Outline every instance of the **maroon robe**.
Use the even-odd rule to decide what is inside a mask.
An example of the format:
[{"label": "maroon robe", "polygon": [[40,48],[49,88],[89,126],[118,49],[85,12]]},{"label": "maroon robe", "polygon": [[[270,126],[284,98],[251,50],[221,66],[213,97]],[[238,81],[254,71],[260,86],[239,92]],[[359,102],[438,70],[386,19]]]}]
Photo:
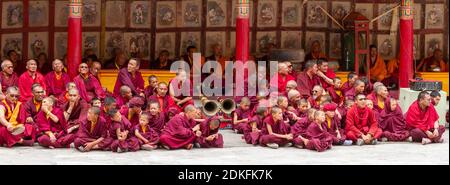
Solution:
[{"label": "maroon robe", "polygon": [[346,92],[353,88],[353,86],[350,86],[350,83],[348,81],[344,83],[341,87],[342,94],[345,95]]},{"label": "maroon robe", "polygon": [[[414,142],[420,142],[424,138],[428,138],[424,132],[429,131],[433,132],[435,128],[434,127],[434,123],[439,119],[439,115],[438,115],[436,110],[433,105],[428,106],[425,110],[421,110],[420,106],[418,101],[416,99],[411,105],[406,113],[406,122],[408,130],[410,130],[410,134]],[[434,142],[438,142],[445,130],[444,126],[440,125],[438,128],[439,136],[433,139]]]},{"label": "maroon robe", "polygon": [[[179,84],[175,84],[176,80],[175,79],[171,79],[169,83],[169,86],[172,86],[175,95],[179,95],[174,97],[180,100],[181,100],[187,97],[185,93],[189,93],[192,97],[193,93],[193,85],[190,79],[185,80],[183,83],[178,82],[178,83]],[[194,105],[193,100],[190,100],[180,105],[177,105],[174,101],[174,105],[179,107],[181,109],[179,110],[184,110],[184,108],[188,105]],[[178,85],[177,86],[177,87],[174,86]]]},{"label": "maroon robe", "polygon": [[92,123],[85,118],[85,119],[79,121],[80,123],[80,127],[78,130],[76,138],[74,141],[75,148],[77,149],[81,146],[84,147],[85,143],[92,142],[100,138],[104,138],[104,140],[98,144],[99,148],[105,150],[109,149],[110,140],[107,140],[108,135],[107,124],[103,118],[99,117],[96,124],[95,125],[91,132]]},{"label": "maroon robe", "polygon": [[47,86],[47,95],[53,95],[56,97],[58,97],[65,92],[66,88],[66,83],[67,85],[70,81],[70,79],[67,73],[63,72],[62,71],[60,79],[59,79],[56,78],[56,73],[53,71],[45,75],[45,82]]},{"label": "maroon robe", "polygon": [[[34,98],[31,99],[21,105],[19,114],[17,120],[20,123],[27,123],[32,125],[34,129],[34,132],[38,133],[39,131],[38,125],[36,123],[37,115],[40,110],[41,109],[37,110],[35,105],[34,104]],[[26,120],[29,116],[30,117],[33,119],[33,122],[26,122]]]},{"label": "maroon robe", "polygon": [[390,98],[389,96],[385,99],[384,104],[384,109],[380,108],[382,107],[378,106],[378,99],[375,93],[376,92],[374,92],[370,93],[367,97],[367,99],[372,100],[373,104],[373,110],[378,111],[376,112],[380,113],[385,109],[389,109],[391,107],[388,107]]},{"label": "maroon robe", "polygon": [[309,141],[305,146],[307,149],[314,150],[321,152],[331,148],[332,147],[333,139],[330,133],[328,132],[326,123],[321,123],[322,130],[317,123],[313,122],[308,127],[306,131],[306,137]]},{"label": "maroon robe", "polygon": [[401,108],[398,106],[397,107],[393,112],[390,107],[390,103],[389,103],[385,105],[387,107],[380,113],[379,118],[379,127],[383,130],[382,137],[386,137],[389,141],[402,141],[406,140],[409,136],[409,132],[406,127],[406,121],[403,115]]},{"label": "maroon robe", "polygon": [[3,93],[5,93],[8,87],[14,86],[18,86],[18,76],[15,72],[10,76],[5,75],[3,72],[0,72],[0,85],[1,83]]},{"label": "maroon robe", "polygon": [[277,87],[277,89],[272,89],[277,91],[281,94],[286,95],[287,92],[286,91],[287,82],[291,80],[294,80],[295,82],[295,78],[292,76],[288,74],[284,76],[284,78],[278,73],[274,75],[270,81],[270,87],[273,88]]},{"label": "maroon robe", "polygon": [[155,116],[150,114],[149,120],[149,124],[148,125],[159,134],[160,134],[162,130],[165,126],[166,122],[166,114],[163,112],[158,113],[160,114],[155,115]]},{"label": "maroon robe", "polygon": [[357,107],[356,103],[353,107],[348,110],[346,118],[346,123],[345,127],[346,137],[354,142],[356,142],[358,138],[360,138],[362,134],[371,134],[374,139],[379,139],[383,131],[378,127],[378,123],[375,115],[373,111],[373,110],[370,109],[366,107],[362,109]]},{"label": "maroon robe", "polygon": [[196,124],[197,123],[193,120],[188,119],[184,114],[179,114],[175,116],[166,124],[166,126],[162,131],[160,137],[160,143],[167,146],[171,149],[176,149],[181,148],[189,144],[191,144],[195,141],[197,137],[192,129]]},{"label": "maroon robe", "polygon": [[[250,117],[248,124],[247,129],[244,130],[244,134],[243,137],[247,144],[251,144],[256,145],[259,143],[260,133],[261,135],[261,130],[263,126],[263,121],[264,117],[258,115],[254,115],[251,119]],[[254,123],[256,124],[256,128],[260,131],[253,131],[251,126],[250,123]]]},{"label": "maroon robe", "polygon": [[293,135],[293,141],[294,145],[298,145],[303,146],[303,142],[299,137],[299,136],[306,137],[306,131],[311,122],[309,121],[307,117],[306,117],[299,120],[292,126],[291,127],[291,132]]},{"label": "maroon robe", "polygon": [[[87,115],[87,112],[90,106],[85,100],[81,99],[75,105],[68,119],[69,120],[66,120],[68,128],[80,124],[80,120],[82,120],[86,119]],[[69,107],[70,103],[71,102],[66,102],[65,104],[61,106],[61,108],[63,111],[67,111]]]},{"label": "maroon robe", "polygon": [[119,72],[118,77],[115,84],[113,92],[115,96],[119,96],[120,94],[120,90],[121,86],[126,85],[130,88],[134,96],[135,95],[139,95],[144,89],[144,81],[141,73],[138,71],[135,72],[135,77],[133,77],[131,73],[128,72],[128,68],[123,68],[119,70]]},{"label": "maroon robe", "polygon": [[[324,75],[330,79],[334,79],[336,76],[336,75],[333,69],[329,68],[328,69],[324,74]],[[334,86],[329,84],[322,78],[320,78],[320,83],[321,83],[323,88],[325,89],[329,87],[330,87]]]},{"label": "maroon robe", "polygon": [[338,105],[339,105],[343,102],[344,98],[342,95],[344,95],[342,89],[341,92],[341,96],[336,93],[336,88],[335,90],[334,86],[331,86],[326,89],[326,90],[331,97],[333,102],[337,104]]},{"label": "maroon robe", "polygon": [[[67,134],[67,123],[64,119],[63,111],[57,108],[56,108],[51,111],[54,115],[58,117],[59,121],[55,122],[46,116],[42,110],[38,112],[36,122],[42,135],[37,139],[39,144],[44,147],[49,147],[51,146],[57,148],[66,148],[70,147],[70,144],[75,140],[76,134],[73,133]],[[51,131],[55,136],[57,140],[52,144],[50,137],[44,132]]]},{"label": "maroon robe", "polygon": [[[210,117],[210,118],[201,123],[200,124],[200,129],[201,133],[202,133],[200,137],[197,137],[196,142],[199,143],[202,148],[223,148],[223,144],[224,144],[223,140],[223,136],[219,133],[218,134],[219,128],[215,129],[216,130],[211,130],[209,126],[209,122],[216,120],[218,120],[218,118],[216,117]],[[214,135],[212,134],[217,134],[217,138],[216,136],[212,141],[207,141],[206,138],[211,135]]]},{"label": "maroon robe", "polygon": [[104,99],[106,95],[98,80],[91,74],[89,74],[89,75],[85,80],[81,75],[77,75],[73,80],[77,87],[79,91],[80,97],[86,101],[86,102],[90,102],[92,98],[96,97],[100,99]]},{"label": "maroon robe", "polygon": [[175,103],[171,96],[167,94],[166,95],[163,99],[163,103],[162,105],[159,101],[158,95],[156,94],[151,95],[153,96],[148,97],[148,101],[153,101],[158,102],[161,110],[161,112],[166,112],[172,107],[176,107],[181,111]]},{"label": "maroon robe", "polygon": [[[345,131],[341,126],[341,121],[338,117],[336,114],[331,120],[329,124],[327,118],[325,122],[327,130],[330,134],[333,140],[333,144],[336,145],[341,145],[346,139]],[[340,134],[341,138],[338,139],[336,130],[338,130]]]},{"label": "maroon robe", "polygon": [[320,85],[320,80],[318,76],[316,75],[315,75],[311,78],[307,75],[306,70],[305,72],[301,72],[297,77],[297,90],[300,92],[301,96],[306,98],[311,96],[312,90],[315,85]]},{"label": "maroon robe", "polygon": [[120,95],[115,97],[116,99],[117,108],[118,107],[122,107],[122,106],[127,104],[129,100]]},{"label": "maroon robe", "polygon": [[[249,108],[247,111],[243,111],[240,107],[235,110],[233,115],[236,114],[237,116],[237,120],[247,119],[250,118],[251,114],[251,110]],[[243,134],[245,129],[248,127],[248,122],[242,122],[238,124],[234,124],[234,119],[233,122],[233,129],[237,130],[238,135],[239,134]]]},{"label": "maroon robe", "polygon": [[130,118],[129,109],[129,108],[125,106],[122,106],[122,109],[120,111],[121,115],[127,119],[130,123],[130,126],[129,124],[128,128],[132,128],[137,125],[139,124],[139,114],[133,114]]},{"label": "maroon robe", "polygon": [[283,138],[279,138],[273,135],[269,134],[268,130],[267,129],[267,124],[271,125],[273,134],[274,133],[283,135],[285,134],[289,134],[290,132],[290,128],[289,124],[283,122],[283,120],[281,120],[276,122],[275,123],[273,118],[270,114],[270,116],[266,117],[263,122],[263,128],[262,126],[260,141],[259,141],[262,146],[265,146],[270,143],[275,143],[282,146],[292,141]]},{"label": "maroon robe", "polygon": [[[308,101],[310,104],[311,108],[320,109],[320,102],[317,102],[316,99],[315,101],[311,95],[308,99]],[[317,98],[320,100],[320,97]]]},{"label": "maroon robe", "polygon": [[134,138],[138,140],[139,146],[141,146],[145,144],[144,141],[140,140],[137,136],[135,136],[135,131],[137,130],[142,136],[143,137],[149,141],[149,144],[155,145],[159,143],[159,133],[154,130],[150,125],[146,125],[145,128],[145,133],[141,125],[136,125],[133,129],[131,134],[134,135]]},{"label": "maroon robe", "polygon": [[[109,131],[109,135],[112,140],[109,147],[113,152],[117,152],[118,147],[119,148],[123,151],[136,151],[140,149],[139,140],[135,137],[133,137],[133,133],[131,133],[135,130],[131,128],[134,128],[129,126],[132,124],[123,116],[122,115],[121,122],[112,121],[110,127]],[[128,131],[130,131],[129,132],[126,139],[122,141],[119,140],[116,131],[118,128],[121,132]]]},{"label": "maroon robe", "polygon": [[148,97],[154,95],[152,94],[156,94],[156,92],[155,88],[154,88],[149,85],[146,87],[145,87],[144,91],[145,97]]}]

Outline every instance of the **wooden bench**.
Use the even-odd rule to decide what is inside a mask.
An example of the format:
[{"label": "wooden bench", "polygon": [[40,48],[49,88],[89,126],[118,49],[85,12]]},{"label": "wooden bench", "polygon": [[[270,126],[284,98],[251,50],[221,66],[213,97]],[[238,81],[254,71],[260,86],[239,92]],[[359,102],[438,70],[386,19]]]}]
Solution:
[{"label": "wooden bench", "polygon": [[[145,86],[149,85],[148,84],[148,76],[153,75],[157,77],[160,82],[164,82],[168,83],[171,79],[175,77],[175,73],[171,73],[170,71],[162,70],[140,70],[140,72],[141,72],[145,82]],[[118,70],[114,70],[102,69],[99,74],[101,83],[103,87],[105,87],[110,91],[112,91],[116,82],[118,74]]]}]

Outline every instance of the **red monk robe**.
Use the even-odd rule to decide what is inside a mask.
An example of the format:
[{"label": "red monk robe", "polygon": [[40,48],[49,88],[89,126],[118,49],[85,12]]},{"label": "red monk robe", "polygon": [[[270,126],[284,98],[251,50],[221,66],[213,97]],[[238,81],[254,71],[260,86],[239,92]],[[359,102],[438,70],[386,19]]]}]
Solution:
[{"label": "red monk robe", "polygon": [[45,81],[47,88],[47,90],[46,91],[48,96],[52,95],[56,97],[58,97],[65,92],[66,88],[66,84],[70,82],[70,79],[67,73],[63,72],[59,75],[56,74],[55,71],[52,71],[45,76]]},{"label": "red monk robe", "polygon": [[286,95],[286,88],[287,82],[292,80],[295,81],[295,78],[292,76],[288,74],[283,77],[284,76],[279,74],[281,73],[276,73],[278,74],[274,75],[270,81],[270,87],[273,88],[277,87],[277,91],[281,94]]},{"label": "red monk robe", "polygon": [[19,80],[17,73],[13,72],[13,74],[11,75],[7,75],[3,72],[0,72],[0,85],[1,83],[3,93],[5,93],[8,87],[14,86],[18,86],[18,78]]},{"label": "red monk robe", "polygon": [[197,137],[192,129],[196,124],[197,123],[193,120],[188,118],[186,115],[182,114],[178,114],[173,117],[166,125],[166,126],[162,131],[160,137],[160,143],[167,146],[171,149],[176,149],[181,148],[189,144],[191,144],[195,141]]},{"label": "red monk robe", "polygon": [[349,85],[351,84],[347,81],[341,86],[342,95],[345,95],[346,92],[353,88],[353,85]]},{"label": "red monk robe", "polygon": [[[237,120],[248,119],[252,116],[251,115],[252,110],[250,109],[246,110],[248,111],[243,111],[239,106],[232,114],[237,116]],[[236,129],[238,134],[243,134],[244,132],[248,127],[248,122],[242,122],[235,125],[233,119],[233,128],[235,131]]]},{"label": "red monk robe", "polygon": [[[36,102],[33,97],[32,99],[28,100],[27,102],[23,103],[20,109],[19,117],[18,117],[17,121],[21,123],[26,123],[32,125],[35,133],[39,133],[39,129],[37,123],[36,124],[37,115],[40,110],[40,109],[42,102]],[[30,117],[34,120],[31,122],[27,122],[27,118]]]},{"label": "red monk robe", "polygon": [[[250,117],[248,124],[247,129],[244,130],[244,134],[243,137],[247,144],[251,144],[256,145],[259,143],[260,136],[261,134],[261,130],[263,126],[263,121],[264,117],[261,115],[254,115],[251,119]],[[252,126],[254,123],[255,129],[252,128]]]},{"label": "red monk robe", "polygon": [[[29,144],[33,144],[35,140],[36,129],[30,124],[26,123],[22,125],[25,127],[25,131],[21,134],[17,135],[12,135],[3,124],[0,124],[0,146],[12,147],[12,146],[16,144],[22,139],[27,139]],[[5,111],[5,118],[6,120],[14,125],[18,125],[18,119],[17,121],[20,111],[21,107],[23,106],[21,102],[17,102],[15,105],[11,103],[6,99],[0,102],[0,106],[4,106],[3,107]]]},{"label": "red monk robe", "polygon": [[[196,141],[201,147],[202,148],[223,148],[223,144],[224,144],[223,140],[223,136],[219,133],[218,134],[219,128],[218,126],[216,129],[212,130],[210,128],[209,122],[216,120],[218,121],[219,120],[218,117],[211,117],[200,123],[200,129],[201,133],[202,133],[200,137],[197,137]],[[212,135],[216,135],[214,139],[210,141],[209,142],[206,138]]]},{"label": "red monk robe", "polygon": [[63,105],[68,102],[69,96],[67,91],[63,91],[60,95],[55,98],[57,98],[56,102],[56,106],[60,106],[59,107]]},{"label": "red monk robe", "polygon": [[149,114],[150,115],[149,120],[149,124],[148,122],[149,127],[156,131],[159,135],[163,129],[164,128],[167,121],[167,117],[165,112],[160,112],[155,115]]},{"label": "red monk robe", "polygon": [[[147,124],[148,125],[143,126],[139,124],[140,125],[136,125],[132,130],[133,137],[137,139],[140,147],[142,147],[142,145],[148,144],[153,145],[157,145],[159,142],[159,133]],[[136,132],[137,132],[149,142],[147,143],[137,137],[135,133]]]},{"label": "red monk robe", "polygon": [[306,98],[311,96],[312,90],[315,85],[320,85],[320,80],[318,76],[316,75],[315,75],[310,78],[307,74],[306,72],[301,72],[297,77],[297,90],[300,92],[301,96]]},{"label": "red monk robe", "polygon": [[333,139],[332,135],[328,132],[326,123],[324,122],[320,124],[320,125],[314,122],[308,126],[305,135],[308,140],[308,141],[305,146],[307,149],[314,150],[321,152],[331,148],[332,147]]},{"label": "red monk robe", "polygon": [[320,101],[321,97],[318,97],[316,100],[312,98],[314,97],[311,96],[307,99],[311,107],[311,108],[320,109]]},{"label": "red monk robe", "polygon": [[[193,85],[191,81],[191,80],[188,79],[183,82],[184,83],[178,82],[178,84],[174,84],[178,81],[176,79],[172,79],[171,81],[170,79],[169,85],[173,89],[176,100],[177,99],[181,100],[187,97],[188,96],[182,93],[189,93],[192,97],[193,91]],[[180,110],[184,110],[184,108],[188,105],[193,105],[194,103],[192,99],[182,104],[178,105],[175,103],[180,109]],[[190,87],[189,88],[189,89],[186,88]]]},{"label": "red monk robe", "polygon": [[79,91],[80,97],[86,101],[86,102],[90,102],[92,98],[96,97],[103,100],[106,95],[98,80],[91,74],[86,78],[84,78],[80,75],[77,75],[73,80],[77,87]]},{"label": "red monk robe", "polygon": [[21,82],[19,83],[18,84],[19,90],[21,95],[19,99],[21,102],[25,102],[29,100],[33,97],[32,90],[32,85],[36,83],[40,84],[45,91],[47,89],[47,85],[46,85],[44,76],[41,73],[37,72],[35,74],[35,78],[33,79],[28,71],[26,72],[25,72],[19,77],[18,82]]},{"label": "red monk robe", "polygon": [[291,142],[292,141],[282,138],[280,138],[270,134],[267,128],[267,125],[270,125],[272,129],[272,132],[276,134],[282,134],[280,135],[290,134],[290,127],[288,123],[284,123],[283,120],[278,120],[280,121],[275,122],[273,117],[271,116],[273,115],[268,115],[263,121],[263,126],[261,132],[260,140],[259,141],[262,146],[266,146],[266,145],[271,143],[275,143],[281,146],[283,146]]},{"label": "red monk robe", "polygon": [[119,70],[119,73],[115,84],[113,94],[114,92],[114,96],[120,96],[120,87],[124,85],[127,85],[131,90],[133,94],[134,95],[138,95],[142,92],[144,92],[144,81],[141,73],[138,71],[135,72],[134,78],[130,72],[128,72],[128,68],[123,68]]},{"label": "red monk robe", "polygon": [[171,107],[175,107],[179,110],[182,111],[176,105],[174,101],[171,96],[167,94],[166,96],[162,97],[157,94],[154,94],[146,99],[149,101],[154,101],[159,103],[161,113],[162,112],[167,112]]},{"label": "red monk robe", "polygon": [[[57,108],[56,108],[51,111],[54,115],[58,117],[59,121],[55,122],[48,117],[42,110],[38,112],[36,122],[39,128],[39,130],[42,134],[37,140],[40,145],[44,147],[64,148],[68,148],[73,141],[75,140],[76,134],[73,133],[67,134],[67,123],[64,119],[63,111]],[[56,136],[56,140],[53,144],[49,136],[44,133],[50,131]]]},{"label": "red monk robe", "polygon": [[384,137],[388,139],[388,141],[402,141],[406,140],[409,136],[409,132],[406,127],[406,121],[403,115],[401,108],[398,106],[396,106],[395,110],[391,110],[391,104],[392,103],[388,102],[387,107],[380,113],[379,118],[379,127],[383,130],[382,137]]},{"label": "red monk robe", "polygon": [[[130,121],[123,116],[121,116],[121,120],[120,122],[116,121],[112,121],[110,126],[109,133],[110,137],[112,140],[109,147],[114,152],[118,152],[119,147],[121,151],[136,151],[140,149],[139,140],[135,137],[131,136],[133,135],[133,130]],[[125,132],[128,131],[128,134],[125,140],[119,140],[117,131],[121,132]],[[136,125],[139,126],[139,124]]]},{"label": "red monk robe", "polygon": [[[90,106],[85,100],[81,99],[79,99],[79,100],[74,106],[68,119],[66,120],[68,128],[69,128],[73,126],[78,125],[82,122],[79,121],[86,119],[87,115],[87,112]],[[60,107],[63,111],[63,112],[68,110],[70,105],[70,102],[66,102],[65,104]]]},{"label": "red monk robe", "polygon": [[384,101],[380,100],[379,102],[379,100],[375,93],[376,92],[373,92],[367,96],[367,99],[372,100],[373,104],[373,110],[378,111],[376,112],[380,113],[385,109],[389,107],[390,103],[389,104],[390,96],[387,97]]},{"label": "red monk robe", "polygon": [[382,131],[378,126],[378,124],[374,111],[366,107],[364,108],[358,108],[356,104],[354,106],[347,111],[346,120],[345,130],[347,138],[355,143],[359,137],[360,138],[362,134],[371,134],[374,139],[377,139],[381,137]]},{"label": "red monk robe", "polygon": [[[410,134],[412,137],[413,141],[417,142],[421,142],[423,138],[428,138],[425,132],[428,131],[434,132],[435,128],[435,123],[439,118],[436,110],[433,105],[428,106],[426,110],[421,110],[420,106],[418,101],[416,99],[411,105],[406,113],[406,122],[408,130],[410,130]],[[442,135],[445,131],[445,127],[441,125],[437,127],[439,135],[431,141],[437,142],[441,139]]]},{"label": "red monk robe", "polygon": [[[98,118],[97,122],[94,126],[92,122],[87,120],[86,118],[82,120],[80,120],[80,127],[76,135],[76,139],[74,140],[74,144],[76,149],[79,149],[80,146],[84,147],[85,143],[92,142],[100,138],[106,138],[108,137],[108,133],[107,124],[103,118],[99,117]],[[107,150],[109,149],[110,141],[112,140],[105,140],[105,139],[98,144],[98,145],[100,149]]]},{"label": "red monk robe", "polygon": [[326,90],[331,97],[333,102],[337,104],[338,105],[340,105],[343,101],[344,100],[343,91],[339,89],[335,89],[334,86],[331,86],[326,89]]},{"label": "red monk robe", "polygon": [[[345,130],[340,127],[341,123],[341,121],[336,114],[334,117],[330,118],[327,115],[326,118],[326,122],[325,120],[327,130],[330,134],[333,140],[333,144],[336,145],[342,145],[346,139]],[[336,137],[338,136],[337,130],[339,131],[340,137],[341,138]]]},{"label": "red monk robe", "polygon": [[308,120],[308,117],[306,117],[299,120],[292,126],[291,127],[291,132],[293,135],[293,141],[294,145],[299,146],[303,146],[303,140],[298,136],[306,137],[306,131],[309,126],[311,123],[312,122]]},{"label": "red monk robe", "polygon": [[[327,78],[332,79],[333,79],[337,76],[336,75],[333,69],[329,68],[328,68],[326,72],[324,74]],[[321,83],[323,88],[325,89],[329,87],[330,87],[334,86],[329,84],[322,78],[320,78],[320,83]]]}]

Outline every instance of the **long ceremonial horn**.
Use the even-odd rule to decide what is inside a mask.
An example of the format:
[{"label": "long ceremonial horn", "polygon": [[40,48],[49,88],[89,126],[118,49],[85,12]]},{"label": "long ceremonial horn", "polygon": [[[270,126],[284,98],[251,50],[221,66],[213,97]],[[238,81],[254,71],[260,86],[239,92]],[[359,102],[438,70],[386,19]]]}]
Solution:
[{"label": "long ceremonial horn", "polygon": [[222,112],[226,114],[230,114],[235,110],[236,106],[236,104],[234,100],[230,98],[227,98],[221,101],[221,108]]},{"label": "long ceremonial horn", "polygon": [[202,99],[201,97],[202,106],[203,104],[202,109],[203,113],[207,116],[212,116],[216,115],[219,111],[219,103],[217,101],[213,100],[209,100],[205,97],[203,97]]}]

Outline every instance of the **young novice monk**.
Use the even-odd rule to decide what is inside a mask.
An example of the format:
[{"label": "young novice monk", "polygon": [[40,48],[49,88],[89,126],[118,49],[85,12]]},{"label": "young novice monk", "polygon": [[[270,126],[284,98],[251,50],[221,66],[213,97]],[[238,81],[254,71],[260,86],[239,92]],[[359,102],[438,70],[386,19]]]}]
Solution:
[{"label": "young novice monk", "polygon": [[197,147],[206,148],[223,148],[223,139],[222,134],[218,133],[220,124],[219,118],[215,116],[207,119],[201,123],[200,124],[201,137],[197,137],[196,142]]},{"label": "young novice monk", "polygon": [[109,133],[112,140],[110,147],[110,149],[114,152],[118,152],[118,153],[130,151],[137,151],[139,148],[139,142],[137,138],[131,137],[131,133],[128,132],[132,129],[130,127],[131,123],[123,116],[120,113],[117,109],[113,109],[109,111],[109,115],[111,116],[111,120],[112,122],[110,126]]},{"label": "young novice monk", "polygon": [[80,121],[80,127],[77,134],[77,137],[74,142],[75,148],[82,152],[87,152],[92,150],[96,150],[107,149],[110,143],[105,141],[108,135],[107,129],[107,125],[104,119],[99,116],[101,110],[97,107],[92,107],[88,109],[86,118]]},{"label": "young novice monk", "polygon": [[245,128],[247,127],[248,121],[249,118],[251,113],[250,106],[250,99],[247,97],[243,97],[241,100],[239,107],[239,108],[236,109],[233,114],[233,129],[236,133],[240,134],[244,133]]},{"label": "young novice monk", "polygon": [[257,145],[260,137],[261,130],[263,126],[263,121],[264,119],[267,115],[268,114],[267,107],[262,106],[258,106],[256,110],[255,115],[249,120],[249,124],[248,125],[249,129],[246,130],[243,137],[247,144],[250,144]]},{"label": "young novice monk", "polygon": [[332,147],[333,139],[331,135],[327,130],[327,126],[325,120],[325,113],[322,111],[316,111],[314,115],[314,122],[310,124],[306,132],[307,141],[306,139],[304,140],[305,146],[307,149],[314,150],[321,152],[331,148]]},{"label": "young novice monk", "polygon": [[157,148],[157,145],[159,141],[159,135],[149,124],[149,120],[151,116],[149,113],[143,112],[140,116],[139,121],[139,125],[137,125],[133,128],[134,132],[134,136],[138,139],[139,143],[141,149],[146,150],[152,150]]},{"label": "young novice monk", "polygon": [[297,110],[299,119],[300,118],[307,118],[308,114],[309,104],[307,100],[305,99],[300,99],[298,102],[298,108]]},{"label": "young novice monk", "polygon": [[340,78],[339,77],[335,77],[333,80],[333,83],[334,85],[327,88],[326,90],[331,97],[333,102],[339,105],[341,105],[343,101],[344,97],[341,88],[342,83]]},{"label": "young novice monk", "polygon": [[293,135],[293,143],[295,147],[300,148],[304,148],[305,144],[303,141],[305,140],[305,137],[306,131],[310,124],[311,123],[314,121],[314,115],[317,110],[318,109],[310,108],[307,112],[307,117],[300,119],[297,123],[292,126],[291,127],[291,132]]},{"label": "young novice monk", "polygon": [[337,105],[334,103],[329,103],[324,105],[323,111],[325,112],[326,116],[326,123],[328,132],[329,132],[333,139],[333,144],[336,145],[344,145],[349,146],[347,145],[352,145],[352,141],[350,140],[346,140],[346,135],[345,137],[344,129],[341,128],[340,119],[336,114],[336,109]]},{"label": "young novice monk", "polygon": [[160,111],[161,110],[158,102],[154,101],[150,101],[148,105],[149,116],[148,119],[149,123],[148,123],[151,128],[155,130],[159,135],[164,127],[166,122],[166,115],[165,113]]},{"label": "young novice monk", "polygon": [[271,148],[276,149],[281,145],[281,146],[288,147],[293,146],[291,142],[293,138],[293,136],[290,132],[290,127],[288,123],[284,123],[283,118],[282,110],[278,107],[276,106],[271,108],[271,115],[265,118],[263,122],[264,125],[261,132],[260,143],[262,146],[266,146]]}]

